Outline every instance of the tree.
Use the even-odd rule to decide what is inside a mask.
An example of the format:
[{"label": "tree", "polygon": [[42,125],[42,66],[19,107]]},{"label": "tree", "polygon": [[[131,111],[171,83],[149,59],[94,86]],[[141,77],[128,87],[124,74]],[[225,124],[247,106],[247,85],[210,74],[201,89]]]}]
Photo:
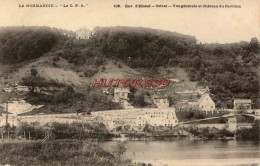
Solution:
[{"label": "tree", "polygon": [[33,68],[29,71],[31,71],[31,76],[36,77],[38,73],[39,72],[35,69]]},{"label": "tree", "polygon": [[173,96],[168,96],[167,98],[169,102],[169,106],[175,105],[180,97],[178,94],[174,94]]},{"label": "tree", "polygon": [[250,51],[255,53],[255,54],[259,53],[260,47],[259,43],[256,37],[255,37],[253,38],[252,38],[249,44],[249,49]]},{"label": "tree", "polygon": [[139,94],[135,95],[135,97],[133,101],[134,106],[141,107],[145,107],[147,104],[144,99],[144,93]]},{"label": "tree", "polygon": [[197,69],[199,69],[199,68],[201,64],[201,58],[198,56],[197,56],[193,58],[193,67]]},{"label": "tree", "polygon": [[191,67],[189,71],[189,77],[190,81],[196,81],[196,72],[197,70],[193,67]]},{"label": "tree", "polygon": [[150,127],[148,123],[146,123],[145,127],[143,129],[144,132],[150,132],[151,131]]}]

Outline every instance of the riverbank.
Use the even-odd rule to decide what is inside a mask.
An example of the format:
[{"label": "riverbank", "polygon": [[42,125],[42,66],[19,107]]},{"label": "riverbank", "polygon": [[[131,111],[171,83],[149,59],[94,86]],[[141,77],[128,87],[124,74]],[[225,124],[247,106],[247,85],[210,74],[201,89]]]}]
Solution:
[{"label": "riverbank", "polygon": [[134,131],[128,132],[122,132],[127,139],[132,140],[163,140],[179,138],[189,138],[193,140],[236,140],[234,139],[241,140],[246,140],[259,141],[260,137],[260,131],[259,126],[254,124],[253,126],[249,128],[245,128],[234,130],[229,130],[225,128],[220,129],[215,127],[197,127],[195,126],[185,127],[165,128],[161,127],[161,128],[156,130],[152,130],[147,127],[148,129],[142,131],[136,132],[138,131],[132,132]]},{"label": "riverbank", "polygon": [[73,165],[84,166],[103,165],[110,166],[117,166],[126,165],[126,162],[116,157],[111,153],[104,150],[97,144],[92,142],[87,141],[71,140],[57,140],[53,141],[44,142],[36,141],[20,143],[4,143],[0,144],[0,165],[10,164],[12,166],[20,166],[35,165],[48,166],[52,165],[59,166],[69,166]]}]

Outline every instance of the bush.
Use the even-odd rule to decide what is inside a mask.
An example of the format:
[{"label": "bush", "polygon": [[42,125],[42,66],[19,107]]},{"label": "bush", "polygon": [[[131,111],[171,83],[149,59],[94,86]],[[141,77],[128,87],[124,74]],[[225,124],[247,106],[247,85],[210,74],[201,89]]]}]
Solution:
[{"label": "bush", "polygon": [[109,133],[104,124],[94,123],[90,124],[90,123],[85,124],[77,123],[68,124],[60,123],[54,123],[53,126],[52,130],[53,136],[56,139],[100,139],[105,140],[110,139],[113,137],[115,137],[115,135],[111,133]]},{"label": "bush", "polygon": [[31,76],[35,76],[34,77],[38,74],[38,71],[35,69],[33,68],[29,71],[31,71]]},{"label": "bush", "polygon": [[220,118],[219,119],[219,123],[224,124],[226,123],[226,119],[222,117]]},{"label": "bush", "polygon": [[57,67],[57,64],[54,62],[51,64],[56,67]]},{"label": "bush", "polygon": [[135,95],[135,98],[133,100],[133,105],[136,107],[142,107],[140,108],[147,106],[147,104],[144,99],[144,93],[139,94]]},{"label": "bush", "polygon": [[34,125],[30,125],[27,123],[22,123],[22,125],[16,129],[16,134],[17,136],[24,137],[24,133],[27,139],[29,138],[29,132],[30,134],[30,138],[33,139],[43,139],[45,135],[44,134],[44,130],[36,124]]},{"label": "bush", "polygon": [[226,129],[223,129],[218,132],[220,133],[218,133],[220,138],[229,137],[234,137],[234,133],[231,132]]},{"label": "bush", "polygon": [[87,77],[91,77],[95,75],[98,71],[97,69],[88,69],[84,72],[84,76]]},{"label": "bush", "polygon": [[60,60],[60,57],[59,56],[55,56],[53,59],[54,62],[56,62]]},{"label": "bush", "polygon": [[197,119],[204,119],[205,117],[205,115],[201,113],[198,113],[197,115]]},{"label": "bush", "polygon": [[120,68],[122,68],[122,65],[119,63],[117,63],[117,67]]},{"label": "bush", "polygon": [[246,140],[250,140],[259,141],[260,139],[260,129],[258,124],[257,123],[253,125],[252,128],[246,129],[242,129],[238,130],[236,134],[237,134],[237,138],[239,139]]}]

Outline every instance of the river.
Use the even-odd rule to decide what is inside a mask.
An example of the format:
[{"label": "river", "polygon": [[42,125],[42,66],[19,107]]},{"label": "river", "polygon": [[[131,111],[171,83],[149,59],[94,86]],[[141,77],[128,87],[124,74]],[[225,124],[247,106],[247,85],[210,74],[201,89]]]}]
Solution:
[{"label": "river", "polygon": [[[260,142],[242,141],[234,141],[236,140],[229,141],[211,140],[205,141],[201,140],[197,141],[193,140],[175,140],[173,141],[128,141],[126,145],[127,150],[124,157],[130,159],[134,162],[140,162],[151,163],[154,165],[162,165],[166,164],[170,166],[171,165],[232,165],[241,165],[243,164],[260,166]],[[100,145],[103,148],[111,152],[115,147],[117,141],[110,141],[108,142],[101,142]]]}]

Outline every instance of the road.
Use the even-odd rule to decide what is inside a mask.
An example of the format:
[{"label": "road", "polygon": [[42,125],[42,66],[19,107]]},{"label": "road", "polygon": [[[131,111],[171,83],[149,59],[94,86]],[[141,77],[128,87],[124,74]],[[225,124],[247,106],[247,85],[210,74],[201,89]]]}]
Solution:
[{"label": "road", "polygon": [[213,117],[201,119],[189,121],[183,122],[179,122],[180,126],[181,124],[185,124],[190,123],[203,121],[208,120],[218,119],[222,117],[230,117],[242,115],[246,116],[250,116],[255,117],[253,114],[249,114],[235,113],[228,113],[230,114],[222,115],[217,117]]}]

